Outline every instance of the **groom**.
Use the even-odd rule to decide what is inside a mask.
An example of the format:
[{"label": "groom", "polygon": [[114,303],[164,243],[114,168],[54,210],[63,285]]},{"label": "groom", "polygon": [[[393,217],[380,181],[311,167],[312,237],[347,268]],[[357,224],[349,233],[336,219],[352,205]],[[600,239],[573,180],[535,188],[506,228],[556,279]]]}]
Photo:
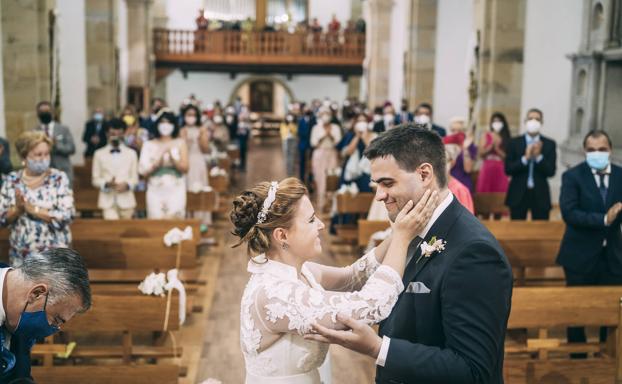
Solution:
[{"label": "groom", "polygon": [[376,383],[481,383],[492,384],[503,383],[504,338],[510,309],[512,286],[511,268],[497,241],[483,225],[459,203],[447,188],[445,153],[441,138],[434,132],[408,125],[398,127],[381,135],[369,145],[365,155],[371,160],[371,177],[378,185],[375,199],[384,202],[392,222],[409,199],[418,202],[427,188],[439,191],[439,204],[424,231],[412,240],[406,256],[406,267],[403,278],[405,288],[388,318],[380,324],[379,336],[367,325],[344,316],[337,316],[351,331],[334,331],[318,325],[313,328],[318,334],[308,338],[338,344],[373,357],[377,366]]}]

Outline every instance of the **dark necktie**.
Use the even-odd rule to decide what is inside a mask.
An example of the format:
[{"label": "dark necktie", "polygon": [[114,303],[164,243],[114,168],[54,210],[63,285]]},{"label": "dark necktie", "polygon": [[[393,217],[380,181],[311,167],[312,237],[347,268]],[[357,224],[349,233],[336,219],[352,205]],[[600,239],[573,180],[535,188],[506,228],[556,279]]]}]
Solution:
[{"label": "dark necktie", "polygon": [[607,174],[601,173],[599,174],[600,180],[599,191],[604,204],[606,205],[607,189],[607,188],[605,185],[605,175]]},{"label": "dark necktie", "polygon": [[120,149],[116,148],[112,148],[110,151],[110,153],[114,154],[115,153],[119,153],[121,152]]}]

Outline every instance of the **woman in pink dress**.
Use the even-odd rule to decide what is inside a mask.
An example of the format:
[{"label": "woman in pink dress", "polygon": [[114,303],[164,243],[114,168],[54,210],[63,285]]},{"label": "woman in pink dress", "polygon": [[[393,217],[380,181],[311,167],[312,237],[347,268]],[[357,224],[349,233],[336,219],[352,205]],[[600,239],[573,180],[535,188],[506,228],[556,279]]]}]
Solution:
[{"label": "woman in pink dress", "polygon": [[506,146],[510,139],[510,134],[508,125],[505,116],[499,112],[494,112],[491,118],[489,129],[481,138],[478,148],[478,152],[483,160],[477,181],[476,188],[476,193],[503,193],[507,192],[508,186],[508,179],[504,169],[504,161],[506,154]]}]

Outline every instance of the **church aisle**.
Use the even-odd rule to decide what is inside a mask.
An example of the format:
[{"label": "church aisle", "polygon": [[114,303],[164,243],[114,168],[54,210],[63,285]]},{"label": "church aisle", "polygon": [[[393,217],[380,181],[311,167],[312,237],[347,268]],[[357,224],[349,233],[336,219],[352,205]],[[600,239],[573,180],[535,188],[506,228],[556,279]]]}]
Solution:
[{"label": "church aisle", "polygon": [[[246,267],[248,259],[243,248],[231,248],[235,238],[230,234],[230,224],[227,216],[222,214],[215,223],[222,239],[222,246],[217,247],[220,252],[220,262],[213,300],[209,309],[204,342],[197,374],[197,383],[210,378],[215,378],[226,384],[244,383],[244,363],[239,343],[239,308],[241,296],[248,278]],[[274,140],[261,143],[256,141],[249,152],[248,172],[236,175],[237,183],[232,189],[236,191],[264,180],[282,180],[285,176],[285,166],[280,141]],[[334,345],[331,349],[333,383],[367,383],[373,380],[374,367],[372,359],[361,356]],[[324,252],[318,261],[329,265],[344,264],[351,261],[346,258],[332,256],[329,235],[325,231],[322,240]]]}]

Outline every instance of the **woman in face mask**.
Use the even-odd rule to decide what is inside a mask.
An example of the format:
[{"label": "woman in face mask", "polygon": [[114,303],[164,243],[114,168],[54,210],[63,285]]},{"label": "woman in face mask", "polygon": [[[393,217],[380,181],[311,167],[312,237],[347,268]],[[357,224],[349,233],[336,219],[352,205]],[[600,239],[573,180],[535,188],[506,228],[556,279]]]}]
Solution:
[{"label": "woman in face mask", "polygon": [[128,104],[122,111],[120,118],[126,123],[126,129],[123,137],[125,145],[134,150],[139,154],[143,143],[149,139],[149,132],[144,128],[140,127],[138,117],[133,106]]},{"label": "woman in face mask", "polygon": [[230,135],[228,127],[225,123],[225,119],[221,113],[218,113],[213,116],[212,122],[209,126],[212,141],[216,148],[220,152],[226,152],[228,146],[230,142]]},{"label": "woman in face mask", "polygon": [[496,112],[491,116],[489,131],[482,136],[478,147],[479,156],[483,159],[476,186],[476,193],[503,193],[507,192],[508,186],[508,178],[505,173],[504,162],[506,155],[506,146],[510,139],[510,133],[506,118],[502,113]]},{"label": "woman in face mask", "polygon": [[29,131],[20,135],[15,144],[18,153],[22,159],[23,169],[10,173],[7,177],[0,190],[0,226],[9,226],[10,232],[9,242],[10,246],[9,256],[12,266],[18,265],[31,254],[48,248],[69,247],[71,242],[70,224],[75,213],[73,195],[67,175],[63,172],[56,169],[50,168],[50,152],[52,144],[50,139],[42,132],[36,131]]},{"label": "woman in face mask", "polygon": [[324,207],[326,191],[326,179],[327,171],[333,169],[337,166],[337,151],[335,146],[341,140],[342,134],[339,126],[331,123],[331,113],[329,109],[322,109],[319,113],[318,123],[312,128],[310,142],[313,149],[312,160],[312,170],[314,179],[316,183],[316,197],[319,211],[323,211]]},{"label": "woman in face mask", "polygon": [[143,143],[139,161],[139,173],[148,180],[146,197],[147,209],[147,215],[149,219],[161,219],[184,218],[186,205],[186,188],[185,175],[188,171],[188,151],[186,143],[183,139],[178,137],[179,129],[176,125],[176,117],[172,112],[165,110],[160,112],[156,121],[157,131],[155,139]]}]

